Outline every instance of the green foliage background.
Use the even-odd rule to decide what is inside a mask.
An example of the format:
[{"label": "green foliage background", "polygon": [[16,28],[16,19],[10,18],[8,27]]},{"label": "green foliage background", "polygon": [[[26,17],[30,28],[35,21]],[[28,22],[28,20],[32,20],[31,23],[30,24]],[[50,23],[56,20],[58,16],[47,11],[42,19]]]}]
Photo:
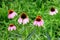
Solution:
[{"label": "green foliage background", "polygon": [[[60,40],[60,0],[0,0],[0,40]],[[29,17],[30,18],[30,22],[28,24],[24,25],[18,23],[18,21],[17,21],[21,13],[22,12],[26,12],[26,13]],[[33,25],[33,22],[37,15],[41,15],[44,20],[44,26],[42,27],[38,27]],[[10,20],[9,20],[7,16],[8,16],[8,10],[11,9],[15,11],[16,13],[17,11],[18,17],[17,15],[14,19]],[[58,11],[59,11],[56,15],[52,16],[49,15],[49,11],[52,6],[58,9]],[[11,24],[12,23],[15,24],[17,28],[17,30],[15,31],[8,31],[7,29],[10,23]]]}]

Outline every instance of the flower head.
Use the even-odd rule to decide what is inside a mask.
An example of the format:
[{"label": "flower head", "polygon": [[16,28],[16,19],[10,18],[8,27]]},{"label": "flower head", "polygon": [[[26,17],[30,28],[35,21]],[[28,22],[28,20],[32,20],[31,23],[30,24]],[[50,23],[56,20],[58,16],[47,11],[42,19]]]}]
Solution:
[{"label": "flower head", "polygon": [[37,26],[43,26],[44,22],[41,16],[37,16],[33,24]]},{"label": "flower head", "polygon": [[50,10],[50,15],[54,15],[54,14],[58,13],[58,10],[52,7]]},{"label": "flower head", "polygon": [[21,18],[23,19],[27,18],[27,15],[24,13],[22,13]]},{"label": "flower head", "polygon": [[24,23],[22,24],[26,24],[30,21],[29,20],[28,16],[24,13],[23,12],[18,20],[19,25],[20,24]]},{"label": "flower head", "polygon": [[8,19],[12,19],[18,14],[12,10],[8,10]]},{"label": "flower head", "polygon": [[12,24],[10,24],[8,28],[8,31],[16,30],[16,26]]}]

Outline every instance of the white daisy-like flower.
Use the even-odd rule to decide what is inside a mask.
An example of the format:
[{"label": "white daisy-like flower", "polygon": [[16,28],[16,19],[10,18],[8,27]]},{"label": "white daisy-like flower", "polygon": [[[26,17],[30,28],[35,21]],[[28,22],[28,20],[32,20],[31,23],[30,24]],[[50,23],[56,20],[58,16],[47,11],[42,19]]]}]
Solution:
[{"label": "white daisy-like flower", "polygon": [[58,13],[58,10],[52,7],[50,10],[50,14],[49,12],[50,15],[54,15]]}]

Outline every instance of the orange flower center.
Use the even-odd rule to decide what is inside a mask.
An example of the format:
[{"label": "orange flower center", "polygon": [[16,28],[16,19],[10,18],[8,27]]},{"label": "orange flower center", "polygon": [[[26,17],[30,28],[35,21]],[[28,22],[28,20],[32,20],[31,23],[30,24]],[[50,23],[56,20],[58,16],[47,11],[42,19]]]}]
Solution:
[{"label": "orange flower center", "polygon": [[12,14],[14,12],[11,10],[9,10],[9,14]]},{"label": "orange flower center", "polygon": [[52,12],[56,11],[55,10],[52,6],[51,11]]},{"label": "orange flower center", "polygon": [[37,16],[36,21],[41,21],[41,16]]},{"label": "orange flower center", "polygon": [[13,27],[15,25],[11,24],[10,23],[10,27]]},{"label": "orange flower center", "polygon": [[27,15],[23,13],[21,16],[22,19],[24,19],[28,16]]}]

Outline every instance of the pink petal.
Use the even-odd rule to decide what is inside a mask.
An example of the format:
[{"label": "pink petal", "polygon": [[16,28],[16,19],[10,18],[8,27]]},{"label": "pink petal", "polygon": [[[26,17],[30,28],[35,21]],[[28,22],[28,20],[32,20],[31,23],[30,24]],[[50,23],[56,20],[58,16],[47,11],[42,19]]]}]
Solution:
[{"label": "pink petal", "polygon": [[8,15],[9,20],[10,19],[14,18],[17,14],[18,13],[13,12],[13,13]]},{"label": "pink petal", "polygon": [[42,19],[40,22],[41,27],[42,25],[43,27],[44,22]]},{"label": "pink petal", "polygon": [[12,26],[11,28],[9,25],[8,30],[9,31],[16,30],[16,26]]},{"label": "pink petal", "polygon": [[16,30],[16,26],[13,26],[13,29]]},{"label": "pink petal", "polygon": [[13,15],[16,16],[18,14],[15,12],[13,12]]},{"label": "pink petal", "polygon": [[38,23],[37,21],[37,26],[41,26],[39,21]]},{"label": "pink petal", "polygon": [[22,24],[22,18],[19,18],[18,21],[19,24]]},{"label": "pink petal", "polygon": [[29,18],[27,18],[23,20],[23,24],[27,24],[29,22]]},{"label": "pink petal", "polygon": [[8,31],[12,31],[14,29],[12,27],[8,27]]},{"label": "pink petal", "polygon": [[10,15],[12,14],[9,14],[8,17],[8,19],[11,19],[15,17]]},{"label": "pink petal", "polygon": [[43,26],[44,22],[41,18],[41,21],[39,23],[37,20],[37,26]]},{"label": "pink petal", "polygon": [[37,25],[37,21],[35,20],[33,24],[34,25],[38,26]]},{"label": "pink petal", "polygon": [[56,12],[50,12],[50,15],[52,15],[56,14]]},{"label": "pink petal", "polygon": [[13,27],[10,27],[10,31],[14,30],[13,29]]}]

